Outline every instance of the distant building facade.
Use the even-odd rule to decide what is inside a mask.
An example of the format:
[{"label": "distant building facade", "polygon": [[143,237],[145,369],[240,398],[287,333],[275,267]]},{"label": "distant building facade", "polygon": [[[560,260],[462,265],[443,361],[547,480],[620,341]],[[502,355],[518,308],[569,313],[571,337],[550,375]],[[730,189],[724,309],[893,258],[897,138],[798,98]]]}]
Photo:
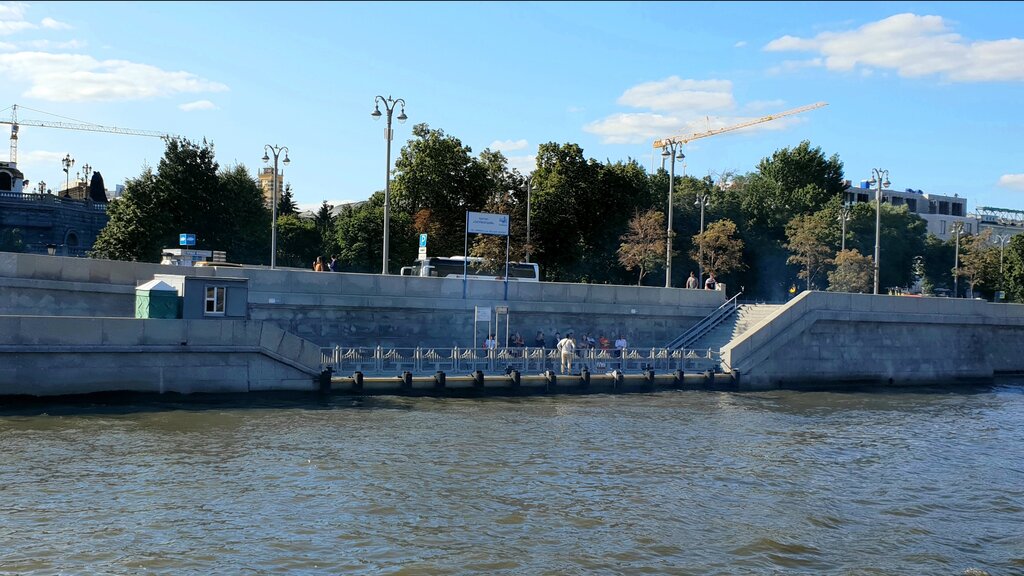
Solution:
[{"label": "distant building facade", "polygon": [[975,215],[979,222],[979,232],[990,229],[994,237],[998,235],[1003,235],[1011,237],[1019,234],[1024,233],[1024,211],[1019,210],[982,206],[978,206]]},{"label": "distant building facade", "polygon": [[[881,189],[882,203],[887,203],[893,206],[906,206],[910,213],[918,215],[927,222],[927,232],[943,240],[953,238],[955,222],[962,222],[964,234],[974,234],[980,231],[978,217],[967,214],[967,199],[956,194],[952,196],[925,193],[920,190],[906,189],[902,191],[889,189]],[[868,181],[862,181],[858,187],[848,186],[844,194],[844,201],[851,204],[875,202],[877,190],[870,185]]]},{"label": "distant building facade", "polygon": [[[262,191],[265,206],[271,206],[273,194],[274,169],[271,167],[263,167],[258,175],[259,185]],[[278,170],[277,179],[277,193],[279,199],[284,190],[283,181],[283,170]]]}]

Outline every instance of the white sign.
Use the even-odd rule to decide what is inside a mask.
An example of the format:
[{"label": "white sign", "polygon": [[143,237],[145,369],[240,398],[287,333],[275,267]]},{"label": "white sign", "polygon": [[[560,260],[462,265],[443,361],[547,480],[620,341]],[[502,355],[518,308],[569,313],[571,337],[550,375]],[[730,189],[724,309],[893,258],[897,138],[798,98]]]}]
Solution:
[{"label": "white sign", "polygon": [[508,313],[508,307],[506,306],[498,306],[494,309],[496,310],[496,314],[500,314],[499,315],[503,314],[507,315]]},{"label": "white sign", "polygon": [[426,260],[427,258],[427,250],[426,246],[420,246],[418,249],[418,259],[421,260]]},{"label": "white sign", "polygon": [[509,215],[501,214],[479,213],[475,212],[467,212],[467,233],[477,233],[494,235],[507,236],[509,227]]},{"label": "white sign", "polygon": [[490,321],[491,317],[491,307],[476,307],[476,321]]}]

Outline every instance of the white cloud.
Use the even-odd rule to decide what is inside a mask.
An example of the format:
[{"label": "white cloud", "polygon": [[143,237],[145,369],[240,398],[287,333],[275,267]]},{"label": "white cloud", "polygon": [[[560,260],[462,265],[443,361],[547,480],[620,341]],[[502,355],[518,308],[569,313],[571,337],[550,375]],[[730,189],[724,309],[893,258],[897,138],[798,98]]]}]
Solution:
[{"label": "white cloud", "polygon": [[683,121],[676,117],[650,113],[617,113],[600,120],[592,122],[584,126],[584,131],[601,136],[603,144],[629,144],[642,142],[646,140],[653,140],[677,131]]},{"label": "white cloud", "polygon": [[998,182],[999,187],[1005,188],[1013,190],[1024,191],[1024,174],[1006,174],[1001,176]]},{"label": "white cloud", "polygon": [[12,51],[16,49],[16,47],[13,43],[0,42],[0,50],[7,51]]},{"label": "white cloud", "polygon": [[989,41],[968,41],[950,30],[941,16],[921,16],[904,12],[853,30],[821,32],[813,38],[800,38],[787,35],[771,41],[763,49],[770,52],[794,51],[817,52],[828,70],[847,71],[858,69],[881,69],[894,70],[902,77],[921,77],[934,75],[951,82],[1024,81],[1024,40],[1013,38]]},{"label": "white cloud", "polygon": [[36,28],[36,26],[30,22],[18,20],[10,21],[0,20],[0,35],[11,35],[22,31]]},{"label": "white cloud", "polygon": [[525,149],[528,145],[527,140],[523,139],[517,140],[496,140],[490,144],[489,149],[496,151],[508,151]]},{"label": "white cloud", "polygon": [[52,102],[81,101],[109,101],[136,100],[168,96],[181,93],[218,92],[229,90],[226,85],[204,79],[183,71],[165,71],[153,66],[120,60],[97,60],[88,55],[56,54],[37,52],[19,52],[10,54],[0,54],[0,75],[19,81],[27,81],[30,85],[24,96]]},{"label": "white cloud", "polygon": [[643,83],[626,90],[618,100],[619,104],[636,108],[646,108],[657,111],[667,111],[690,110],[701,111],[731,109],[735,105],[731,91],[733,83],[725,80],[703,80],[681,79],[675,75],[664,80]]},{"label": "white cloud", "polygon": [[56,49],[59,50],[75,50],[83,48],[87,45],[85,42],[73,39],[71,40],[59,42],[53,42],[49,40],[42,39],[21,43],[23,47],[29,47],[38,50]]},{"label": "white cloud", "polygon": [[527,175],[534,171],[536,168],[536,155],[525,155],[523,156],[511,156],[507,157],[509,168],[517,170],[520,174]]},{"label": "white cloud", "polygon": [[821,58],[810,58],[812,59],[800,60],[788,60],[784,61],[779,65],[768,69],[768,73],[774,75],[793,72],[806,68],[817,67],[821,67],[824,63]]},{"label": "white cloud", "polygon": [[585,111],[585,108],[572,105],[569,105],[566,110],[567,112],[572,114],[579,113]]},{"label": "white cloud", "polygon": [[33,29],[37,27],[29,22],[25,21],[24,16],[25,11],[28,5],[20,2],[10,2],[8,3],[0,3],[0,35],[10,35],[28,29]]},{"label": "white cloud", "polygon": [[734,48],[741,48],[746,46],[748,42],[744,41],[739,41],[734,44]]},{"label": "white cloud", "polygon": [[73,28],[71,25],[56,20],[48,17],[45,17],[41,22],[42,27],[47,29],[56,30],[65,30]]},{"label": "white cloud", "polygon": [[179,105],[178,108],[184,111],[188,112],[200,110],[215,110],[219,108],[212,102],[208,100],[201,100]]},{"label": "white cloud", "polygon": [[52,163],[58,166],[66,154],[66,152],[55,152],[40,150],[35,150],[31,151],[19,151],[19,165],[27,163]]}]

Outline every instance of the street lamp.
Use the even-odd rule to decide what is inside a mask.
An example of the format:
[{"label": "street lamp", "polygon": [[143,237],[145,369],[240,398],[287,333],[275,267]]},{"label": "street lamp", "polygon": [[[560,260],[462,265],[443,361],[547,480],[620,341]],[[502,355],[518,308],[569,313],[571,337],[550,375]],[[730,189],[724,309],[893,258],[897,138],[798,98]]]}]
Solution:
[{"label": "street lamp", "polygon": [[1000,248],[1000,288],[1003,289],[1003,252],[1005,245],[1011,240],[1011,235],[1007,234],[997,234],[992,236],[992,241],[999,244]]},{"label": "street lamp", "polygon": [[702,235],[704,231],[705,213],[705,208],[708,204],[710,199],[710,194],[702,192],[698,192],[696,198],[695,205],[700,206],[700,228],[701,240],[698,246],[699,253],[698,258],[698,288],[703,287],[703,240]]},{"label": "street lamp", "polygon": [[38,184],[38,188],[39,192],[40,195],[45,194],[46,189],[46,185],[44,181],[40,181]]},{"label": "street lamp", "polygon": [[888,170],[872,168],[872,177],[869,183],[871,185],[878,184],[876,191],[876,229],[875,240],[874,263],[874,295],[879,294],[879,269],[880,247],[880,206],[883,186],[887,188],[890,184]]},{"label": "street lamp", "polygon": [[844,203],[841,207],[837,218],[841,224],[842,228],[841,243],[841,251],[845,251],[846,226],[851,218],[851,213],[850,206]]},{"label": "street lamp", "polygon": [[290,162],[288,155],[289,149],[286,147],[272,146],[266,143],[265,148],[265,153],[262,160],[266,164],[270,159],[268,152],[273,154],[274,167],[273,171],[272,192],[272,240],[270,268],[273,269],[276,267],[276,231],[277,209],[278,179],[278,162],[281,151],[284,151],[284,156],[283,164],[287,166]]},{"label": "street lamp", "polygon": [[530,263],[530,258],[532,246],[530,241],[531,237],[530,229],[531,215],[531,192],[537,188],[532,182],[533,178],[533,174],[526,177],[525,183],[527,194],[526,237],[526,262]]},{"label": "street lamp", "polygon": [[84,175],[84,181],[83,181],[86,192],[88,191],[89,181],[90,175],[93,169],[89,164],[82,165],[82,171]]},{"label": "street lamp", "polygon": [[47,250],[47,254],[51,256],[54,256],[56,252],[56,245],[52,244],[47,244],[46,248]]},{"label": "street lamp", "polygon": [[65,158],[61,161],[63,166],[63,170],[66,174],[66,183],[65,194],[69,188],[69,182],[70,168],[74,165],[75,161],[70,155],[71,154],[66,154]]},{"label": "street lamp", "polygon": [[378,94],[375,98],[375,110],[370,114],[375,120],[380,118],[382,114],[378,108],[381,103],[385,106],[387,121],[385,132],[387,154],[386,159],[386,183],[384,205],[383,257],[382,274],[388,275],[389,249],[390,194],[390,184],[391,166],[390,159],[391,143],[393,138],[392,123],[392,115],[396,105],[401,104],[400,114],[396,119],[402,124],[408,119],[404,111],[405,102],[403,98],[394,99],[389,95],[386,99]]},{"label": "street lamp", "polygon": [[958,280],[959,272],[958,274],[959,260],[959,246],[960,236],[963,230],[963,223],[958,221],[953,224],[953,230],[956,236],[954,270],[953,268],[954,278],[954,287],[953,296],[954,298],[958,297]]},{"label": "street lamp", "polygon": [[682,151],[683,142],[673,139],[668,139],[662,147],[662,158],[670,158],[670,176],[668,198],[667,237],[666,262],[666,275],[665,288],[672,288],[672,275],[671,265],[672,259],[673,221],[674,168],[676,159],[683,160],[685,156]]}]

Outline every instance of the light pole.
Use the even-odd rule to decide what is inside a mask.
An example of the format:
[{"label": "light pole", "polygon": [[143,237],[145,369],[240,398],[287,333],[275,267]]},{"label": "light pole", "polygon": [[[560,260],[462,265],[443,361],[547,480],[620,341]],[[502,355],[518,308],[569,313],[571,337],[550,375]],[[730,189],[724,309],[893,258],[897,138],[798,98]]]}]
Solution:
[{"label": "light pole", "polygon": [[66,175],[66,183],[65,194],[68,194],[69,184],[70,168],[74,165],[75,161],[70,155],[71,154],[66,154],[65,158],[61,161],[63,166],[63,170]]},{"label": "light pole", "polygon": [[841,207],[837,218],[841,224],[842,229],[841,240],[841,252],[845,250],[846,226],[851,218],[850,206],[844,203]]},{"label": "light pole", "polygon": [[93,169],[89,164],[82,165],[82,169],[84,176],[84,183],[87,189],[88,188],[90,175]]},{"label": "light pole", "polygon": [[375,110],[370,114],[375,120],[380,118],[382,114],[379,109],[381,102],[385,107],[387,118],[387,123],[385,131],[385,137],[387,145],[386,168],[386,183],[384,205],[383,255],[382,275],[388,275],[389,249],[390,194],[390,180],[391,166],[390,159],[391,143],[393,138],[392,123],[392,116],[394,109],[397,104],[401,105],[400,115],[396,119],[402,124],[408,119],[404,111],[405,102],[403,98],[394,99],[389,95],[386,99],[378,94],[375,98]]},{"label": "light pole", "polygon": [[953,230],[956,236],[954,270],[953,268],[954,280],[954,286],[953,297],[958,298],[958,288],[959,246],[960,236],[963,229],[963,222],[955,222],[953,226]]},{"label": "light pole", "polygon": [[531,230],[530,226],[531,218],[531,196],[532,190],[536,189],[532,181],[533,179],[533,174],[526,177],[525,183],[527,194],[526,236],[526,262],[529,263],[532,249],[531,240]]},{"label": "light pole", "polygon": [[888,170],[872,168],[872,177],[868,184],[878,184],[876,191],[876,229],[874,259],[874,295],[879,294],[879,269],[880,247],[880,206],[883,186],[887,188],[890,184]]},{"label": "light pole", "polygon": [[705,209],[710,199],[710,194],[701,192],[698,192],[696,198],[695,205],[699,205],[700,209],[700,229],[701,240],[698,246],[699,253],[698,256],[698,288],[703,287],[703,240],[702,235],[704,231]]},{"label": "light pole", "polygon": [[994,243],[998,243],[1000,247],[1000,289],[1004,289],[1003,274],[1003,253],[1005,245],[1010,241],[1012,235],[1006,234],[997,234],[992,237]]},{"label": "light pole", "polygon": [[667,236],[666,263],[666,275],[665,288],[672,288],[672,269],[671,265],[672,259],[673,223],[673,204],[674,182],[674,168],[676,159],[683,160],[685,156],[682,151],[683,142],[673,139],[668,139],[662,148],[662,158],[670,158],[670,175],[668,199]]},{"label": "light pole", "polygon": [[46,193],[46,185],[44,181],[40,181],[38,184],[39,194],[41,195]]},{"label": "light pole", "polygon": [[283,164],[287,166],[290,162],[288,154],[289,150],[287,147],[273,146],[265,144],[265,153],[262,160],[266,164],[270,159],[267,153],[272,153],[274,163],[272,187],[272,240],[270,268],[275,270],[276,264],[276,230],[277,210],[278,178],[278,166],[279,156],[283,150],[284,156]]}]

